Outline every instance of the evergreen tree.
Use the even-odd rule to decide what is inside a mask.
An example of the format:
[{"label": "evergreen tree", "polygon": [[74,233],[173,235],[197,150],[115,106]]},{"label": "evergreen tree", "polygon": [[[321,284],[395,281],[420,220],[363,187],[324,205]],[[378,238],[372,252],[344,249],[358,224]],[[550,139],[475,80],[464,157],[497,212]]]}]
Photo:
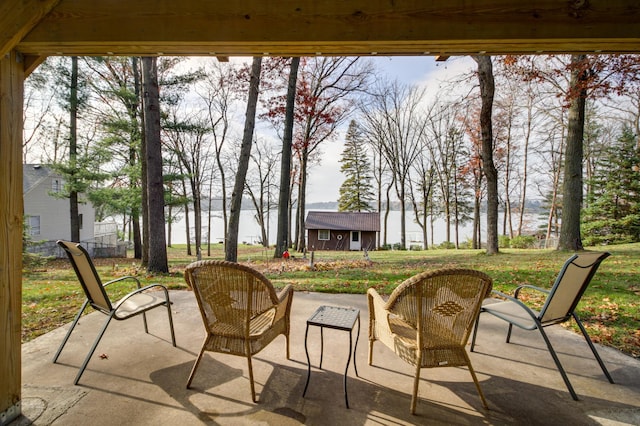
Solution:
[{"label": "evergreen tree", "polygon": [[609,149],[607,154],[601,162],[595,175],[591,182],[592,190],[587,208],[584,212],[584,220],[582,224],[582,232],[587,245],[640,242],[640,149],[638,145],[637,137],[628,126],[616,141]]},{"label": "evergreen tree", "polygon": [[364,140],[360,130],[356,122],[352,120],[347,131],[345,143],[345,148],[342,154],[340,161],[342,163],[341,170],[346,177],[339,190],[339,211],[373,211],[372,206],[375,196],[371,182],[372,177],[370,164],[368,159]]}]

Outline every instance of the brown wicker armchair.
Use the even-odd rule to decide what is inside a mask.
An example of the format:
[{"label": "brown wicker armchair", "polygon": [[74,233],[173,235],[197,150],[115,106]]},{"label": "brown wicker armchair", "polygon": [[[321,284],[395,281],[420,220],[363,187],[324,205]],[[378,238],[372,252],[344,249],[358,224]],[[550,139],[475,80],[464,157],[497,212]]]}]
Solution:
[{"label": "brown wicker armchair", "polygon": [[289,347],[290,313],[293,294],[293,289],[289,284],[277,295],[270,281],[262,274],[248,266],[224,261],[205,260],[192,263],[185,269],[185,280],[193,290],[199,307],[207,334],[199,354],[194,364],[187,383],[188,389],[191,385],[194,375],[205,351],[217,352],[247,357],[252,400],[257,403],[255,391],[251,357],[265,347],[281,333],[286,336],[286,356],[289,360]]},{"label": "brown wicker armchair", "polygon": [[415,367],[415,374],[410,413],[415,414],[421,368],[467,366],[471,374],[484,407],[488,407],[465,348],[472,327],[481,307],[482,300],[490,294],[492,287],[492,279],[480,271],[461,269],[444,269],[438,271],[421,273],[406,280],[394,290],[386,303],[373,288],[368,290],[368,299],[370,320],[369,331],[369,366],[373,361],[373,344],[377,339],[392,350],[402,359]]}]

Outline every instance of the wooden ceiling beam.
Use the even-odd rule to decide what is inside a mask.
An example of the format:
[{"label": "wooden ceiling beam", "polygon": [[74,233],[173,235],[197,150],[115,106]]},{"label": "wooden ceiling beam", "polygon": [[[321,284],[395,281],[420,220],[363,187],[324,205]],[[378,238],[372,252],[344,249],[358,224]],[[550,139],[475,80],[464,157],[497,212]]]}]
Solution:
[{"label": "wooden ceiling beam", "polygon": [[640,4],[637,0],[431,0],[399,0],[392,2],[385,0],[261,0],[230,1],[180,0],[114,0],[98,2],[91,0],[63,0],[18,44],[17,50],[30,55],[177,55],[237,56],[241,55],[298,56],[317,55],[443,55],[529,53],[625,53],[640,52]]},{"label": "wooden ceiling beam", "polygon": [[52,8],[58,4],[61,0],[1,0],[0,5],[0,57],[7,55],[24,36],[45,16],[49,13]]}]

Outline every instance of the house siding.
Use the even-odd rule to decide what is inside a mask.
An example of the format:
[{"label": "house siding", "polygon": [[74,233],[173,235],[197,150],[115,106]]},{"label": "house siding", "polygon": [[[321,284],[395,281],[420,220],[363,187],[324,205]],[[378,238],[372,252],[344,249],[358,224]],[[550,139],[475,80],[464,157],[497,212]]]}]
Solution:
[{"label": "house siding", "polygon": [[[331,250],[332,251],[350,251],[350,231],[340,230],[330,230],[330,240],[318,240],[318,229],[310,229],[307,233],[308,246],[310,250],[315,251]],[[361,250],[375,250],[376,246],[376,232],[368,231],[361,231]]]},{"label": "house siding", "polygon": [[[40,216],[40,234],[31,236],[32,240],[37,241],[51,241],[59,239],[69,239],[71,234],[69,214],[69,200],[65,198],[56,198],[50,195],[52,187],[52,182],[55,177],[50,175],[43,178],[24,195],[24,211],[25,217],[34,216]],[[80,231],[80,237],[81,241],[93,240],[94,236],[95,211],[90,203],[83,203],[79,205],[79,214],[82,214],[82,228]]]}]

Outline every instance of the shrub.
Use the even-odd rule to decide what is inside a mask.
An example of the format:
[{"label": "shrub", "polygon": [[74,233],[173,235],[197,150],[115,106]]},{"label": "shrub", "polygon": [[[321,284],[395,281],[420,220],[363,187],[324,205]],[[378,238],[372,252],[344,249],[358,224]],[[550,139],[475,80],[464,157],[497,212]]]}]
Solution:
[{"label": "shrub", "polygon": [[499,242],[499,248],[510,248],[511,246],[511,240],[509,236],[505,235],[501,235],[500,234],[498,244]]},{"label": "shrub", "polygon": [[411,245],[410,246],[410,251],[421,251],[423,248],[423,246],[419,244],[413,244]]},{"label": "shrub", "polygon": [[456,247],[454,243],[449,241],[445,241],[438,245],[437,244],[437,248],[442,249],[455,249]]},{"label": "shrub", "polygon": [[534,236],[530,235],[522,235],[516,236],[511,240],[511,248],[523,249],[534,248],[535,242],[536,240]]}]

